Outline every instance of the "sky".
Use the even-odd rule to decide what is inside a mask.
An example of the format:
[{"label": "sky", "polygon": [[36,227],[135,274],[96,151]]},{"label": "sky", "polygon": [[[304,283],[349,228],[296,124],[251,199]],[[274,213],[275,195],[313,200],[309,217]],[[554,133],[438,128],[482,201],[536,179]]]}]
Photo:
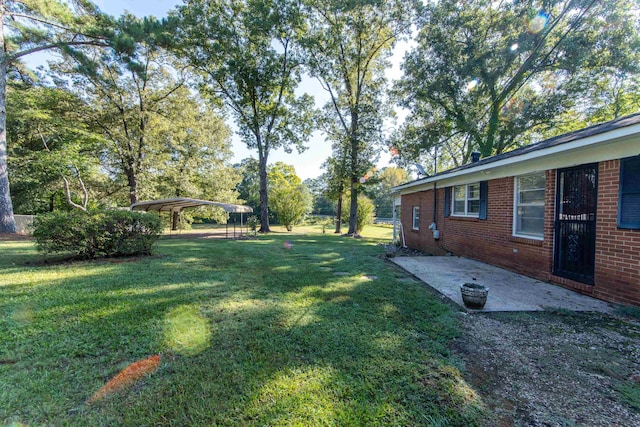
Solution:
[{"label": "sky", "polygon": [[[322,174],[321,164],[331,155],[331,147],[329,142],[325,141],[324,135],[317,130],[306,145],[308,149],[299,155],[295,150],[291,153],[286,153],[281,149],[270,152],[268,163],[272,164],[279,161],[294,166],[297,174],[301,179],[314,178]],[[139,17],[152,15],[161,18],[167,15],[168,11],[183,2],[179,0],[94,0],[94,2],[102,11],[111,15],[117,16],[127,11]],[[328,96],[316,80],[309,78],[304,78],[298,91],[309,93],[315,97],[317,107],[321,106],[329,100]],[[257,151],[247,149],[246,145],[241,141],[239,136],[234,132],[232,150],[234,154],[231,163],[238,163],[243,159],[249,157],[258,158]],[[391,60],[393,66],[386,75],[391,79],[400,77],[399,64],[406,49],[406,44],[400,44]],[[384,151],[381,155],[378,168],[389,166],[390,155]],[[233,129],[237,129],[231,117],[226,121]]]}]

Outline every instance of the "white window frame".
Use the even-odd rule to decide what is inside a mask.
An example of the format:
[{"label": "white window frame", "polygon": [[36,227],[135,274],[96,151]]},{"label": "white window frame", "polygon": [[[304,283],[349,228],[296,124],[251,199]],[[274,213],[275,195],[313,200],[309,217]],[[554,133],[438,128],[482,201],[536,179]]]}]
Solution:
[{"label": "white window frame", "polygon": [[[527,203],[521,204],[519,203],[520,197],[519,198],[520,190],[520,179],[530,176],[542,174],[545,179],[545,185],[543,188],[546,194],[546,176],[545,172],[538,172],[534,173],[514,177],[514,193],[513,216],[513,224],[512,235],[515,237],[519,237],[534,240],[544,241],[544,215],[545,199],[544,197],[542,203]],[[517,231],[518,217],[518,206],[541,206],[543,209],[543,228],[540,234],[530,234],[520,233]]]},{"label": "white window frame", "polygon": [[412,229],[415,230],[419,230],[419,225],[420,207],[418,206],[413,206],[412,211]]},{"label": "white window frame", "polygon": [[[459,217],[472,217],[476,218],[479,217],[479,208],[477,212],[469,212],[469,201],[478,201],[478,206],[480,206],[480,182],[470,183],[471,184],[453,186],[451,193],[451,215]],[[464,208],[464,213],[460,213],[455,211],[456,193],[456,188],[460,187],[464,187],[465,191]],[[473,198],[469,197],[470,189],[471,186],[478,186],[478,198]]]}]

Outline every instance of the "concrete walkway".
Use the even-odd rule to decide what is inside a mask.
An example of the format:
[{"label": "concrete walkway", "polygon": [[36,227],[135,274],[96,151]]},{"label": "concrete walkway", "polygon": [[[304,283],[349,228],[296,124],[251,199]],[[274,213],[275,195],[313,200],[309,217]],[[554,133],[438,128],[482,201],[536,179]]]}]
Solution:
[{"label": "concrete walkway", "polygon": [[614,309],[615,305],[528,277],[486,264],[466,258],[450,256],[421,256],[417,257],[397,257],[390,260],[464,308],[460,292],[460,285],[466,282],[474,282],[487,286],[489,290],[487,302],[482,310],[466,310],[471,311],[539,311],[551,308],[559,308],[574,311],[585,311],[610,312]]}]

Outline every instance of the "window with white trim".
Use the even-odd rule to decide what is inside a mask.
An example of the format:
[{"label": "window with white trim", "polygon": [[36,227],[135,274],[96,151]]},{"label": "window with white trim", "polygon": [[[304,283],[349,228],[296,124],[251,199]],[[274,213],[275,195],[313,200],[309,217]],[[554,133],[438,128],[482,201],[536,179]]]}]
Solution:
[{"label": "window with white trim", "polygon": [[544,172],[515,177],[514,218],[513,234],[516,236],[537,239],[543,239],[544,233],[544,211],[546,178]]},{"label": "window with white trim", "polygon": [[412,225],[412,229],[417,230],[419,229],[419,213],[420,209],[418,206],[414,206],[413,208]]},{"label": "window with white trim", "polygon": [[480,209],[480,183],[475,183],[471,184],[463,185],[453,187],[452,196],[452,214],[456,216],[465,216],[478,217]]}]

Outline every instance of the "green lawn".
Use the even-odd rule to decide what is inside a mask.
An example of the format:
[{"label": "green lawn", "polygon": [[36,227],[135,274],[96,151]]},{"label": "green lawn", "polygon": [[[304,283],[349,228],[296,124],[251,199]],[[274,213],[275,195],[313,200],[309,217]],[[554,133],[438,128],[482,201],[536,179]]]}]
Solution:
[{"label": "green lawn", "polygon": [[[253,240],[163,239],[149,258],[44,264],[31,242],[0,242],[0,425],[273,425],[399,425],[471,426],[483,413],[481,400],[465,382],[447,347],[458,331],[454,312],[418,282],[407,280],[403,273],[386,262],[378,242],[388,233],[372,227],[361,240],[306,230],[308,234],[273,233]],[[160,354],[160,365],[155,372],[89,406],[84,402],[129,364]]]}]

